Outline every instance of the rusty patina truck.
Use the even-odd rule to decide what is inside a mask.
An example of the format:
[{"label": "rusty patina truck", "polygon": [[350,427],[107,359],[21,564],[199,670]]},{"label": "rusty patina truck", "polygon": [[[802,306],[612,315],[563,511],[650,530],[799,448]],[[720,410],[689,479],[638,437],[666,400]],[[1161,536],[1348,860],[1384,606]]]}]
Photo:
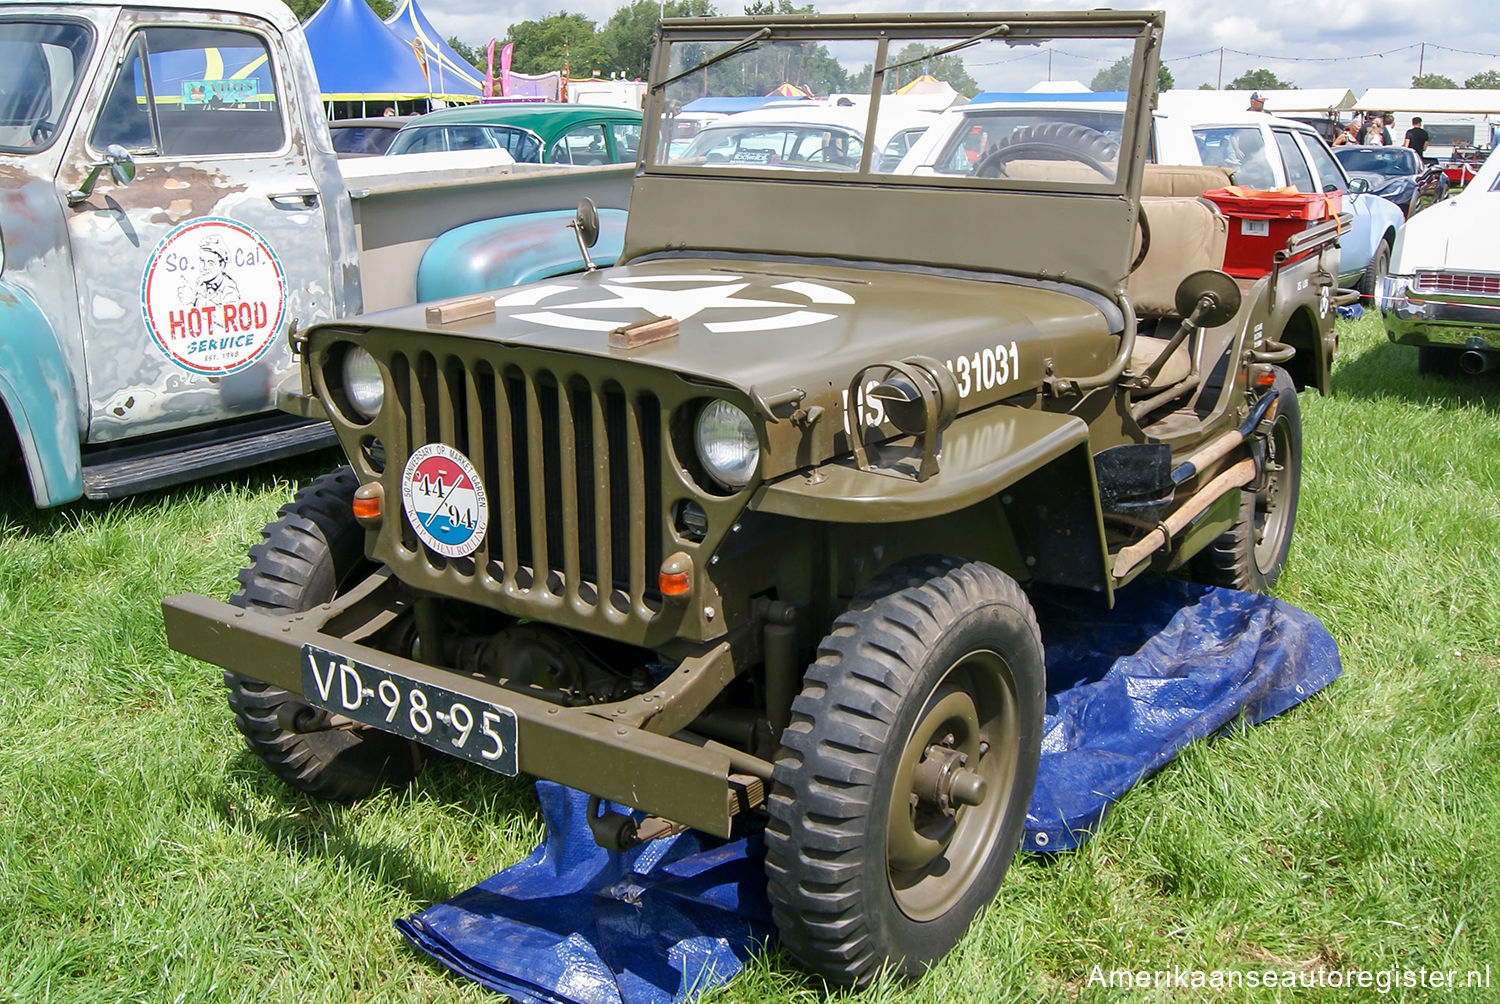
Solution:
[{"label": "rusty patina truck", "polygon": [[[506,290],[313,326],[300,349],[304,412],[331,418],[350,465],[305,487],[266,528],[229,603],[186,594],[163,601],[171,646],[222,666],[237,726],[271,771],[311,795],[346,800],[412,777],[433,749],[503,773],[549,777],[647,814],[590,813],[597,840],[619,848],[687,825],[720,835],[763,823],[770,894],[782,941],[801,962],[836,983],[863,984],[887,965],[913,976],[950,949],[997,890],[1018,845],[1037,767],[1044,702],[1043,649],[1027,590],[1046,583],[1102,604],[1147,570],[1264,590],[1285,563],[1295,518],[1302,448],[1298,390],[1328,387],[1340,220],[1317,224],[1284,238],[1256,277],[1225,274],[1226,219],[1200,193],[1228,182],[1223,169],[1144,164],[1163,25],[1161,13],[1095,11],[667,19],[657,38],[643,150],[619,265]],[[685,154],[671,146],[676,111],[696,96],[765,93],[775,80],[843,76],[841,90],[861,89],[871,136],[898,75],[957,58],[977,76],[1025,70],[1026,56],[1051,43],[1099,62],[1133,66],[1125,108],[1108,131],[1019,108],[955,136],[947,172],[908,172],[846,136],[836,151],[790,130],[733,130],[733,141]],[[596,222],[582,205],[575,226],[586,245]]]},{"label": "rusty patina truck", "polygon": [[6,334],[0,353],[0,457],[27,479],[36,505],[118,496],[332,443],[327,423],[287,415],[276,409],[278,388],[296,373],[286,335],[293,328],[416,299],[484,288],[580,267],[564,222],[543,212],[569,214],[581,195],[606,205],[605,225],[617,243],[630,184],[627,167],[588,171],[513,164],[508,156],[372,159],[340,168],[332,148],[310,55],[295,17],[277,0],[90,3],[0,4],[0,323]]}]

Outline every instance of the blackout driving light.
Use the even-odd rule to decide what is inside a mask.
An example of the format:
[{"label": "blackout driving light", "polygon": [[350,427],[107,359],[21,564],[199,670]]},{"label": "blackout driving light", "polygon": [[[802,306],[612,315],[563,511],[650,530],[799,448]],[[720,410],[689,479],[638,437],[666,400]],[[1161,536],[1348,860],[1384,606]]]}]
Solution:
[{"label": "blackout driving light", "polygon": [[368,351],[358,346],[351,346],[343,353],[342,372],[344,393],[349,403],[360,416],[367,420],[373,419],[378,413],[383,402],[384,380],[376,361]]},{"label": "blackout driving light", "polygon": [[696,424],[696,447],[700,461],[711,478],[724,489],[737,490],[746,486],[754,475],[759,461],[760,447],[756,429],[748,416],[734,405],[721,400],[710,402],[700,411]]}]

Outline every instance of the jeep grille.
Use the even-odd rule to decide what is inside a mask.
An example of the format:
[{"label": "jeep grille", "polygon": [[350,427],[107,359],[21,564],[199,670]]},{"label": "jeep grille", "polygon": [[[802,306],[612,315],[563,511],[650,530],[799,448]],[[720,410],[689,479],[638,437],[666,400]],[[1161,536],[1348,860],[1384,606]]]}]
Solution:
[{"label": "jeep grille", "polygon": [[413,449],[428,442],[444,442],[467,454],[480,474],[489,502],[490,526],[477,552],[463,559],[447,559],[422,547],[404,518],[397,559],[488,578],[511,598],[546,608],[564,604],[586,617],[602,616],[608,623],[647,622],[661,608],[656,573],[662,561],[662,407],[653,393],[628,393],[617,382],[591,383],[579,375],[560,376],[547,368],[513,363],[496,368],[485,362],[423,352],[414,355],[394,354],[389,362],[396,395],[406,415],[406,447],[388,460],[398,470]]}]

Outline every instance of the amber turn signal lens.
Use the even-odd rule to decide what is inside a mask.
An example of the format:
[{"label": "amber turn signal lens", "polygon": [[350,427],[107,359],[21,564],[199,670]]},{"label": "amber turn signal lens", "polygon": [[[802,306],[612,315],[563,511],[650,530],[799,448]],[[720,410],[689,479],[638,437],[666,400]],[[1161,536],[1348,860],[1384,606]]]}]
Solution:
[{"label": "amber turn signal lens", "polygon": [[1273,387],[1275,381],[1275,373],[1272,367],[1264,365],[1256,365],[1251,368],[1251,381],[1254,387],[1262,389]]},{"label": "amber turn signal lens", "polygon": [[692,560],[686,553],[679,551],[669,556],[660,567],[658,577],[658,588],[664,598],[677,600],[688,597],[692,590]]},{"label": "amber turn signal lens", "polygon": [[368,529],[377,528],[382,520],[383,498],[383,488],[379,482],[372,482],[361,486],[355,492],[351,506],[352,513],[357,522]]}]

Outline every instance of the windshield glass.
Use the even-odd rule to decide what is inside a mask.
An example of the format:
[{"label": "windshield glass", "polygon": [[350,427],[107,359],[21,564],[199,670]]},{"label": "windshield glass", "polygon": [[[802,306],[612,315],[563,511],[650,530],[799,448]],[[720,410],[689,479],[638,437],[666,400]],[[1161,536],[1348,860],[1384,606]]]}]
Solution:
[{"label": "windshield glass", "polygon": [[34,153],[53,144],[74,96],[80,72],[86,64],[92,36],[87,26],[70,22],[44,23],[0,20],[0,150],[13,153]]},{"label": "windshield glass", "polygon": [[1384,176],[1401,176],[1419,173],[1419,167],[1415,152],[1404,148],[1340,149],[1333,152],[1347,171],[1376,174]]},{"label": "windshield glass", "polygon": [[[741,28],[708,40],[675,39],[668,31],[665,81],[656,82],[652,97],[662,112],[646,167],[754,177],[781,174],[807,180],[869,180],[1035,187],[1035,183],[1113,187],[1120,169],[1121,134],[1135,45],[1134,37],[1051,37],[1043,27],[942,24],[894,31],[843,29],[820,38],[815,27]],[[961,120],[964,111],[983,104],[984,116]]]}]

